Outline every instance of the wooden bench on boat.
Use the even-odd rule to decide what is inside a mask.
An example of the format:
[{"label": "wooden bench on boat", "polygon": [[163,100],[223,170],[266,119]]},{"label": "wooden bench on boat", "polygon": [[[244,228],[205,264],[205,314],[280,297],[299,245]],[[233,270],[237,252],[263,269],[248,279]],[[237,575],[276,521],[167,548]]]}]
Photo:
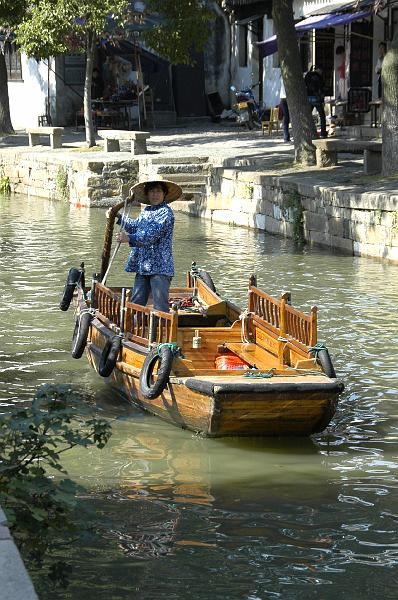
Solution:
[{"label": "wooden bench on boat", "polygon": [[41,127],[37,127],[27,128],[26,131],[29,137],[29,146],[35,146],[40,144],[40,138],[43,136],[49,136],[50,140],[50,145],[52,149],[62,148],[62,144],[61,139],[64,128],[62,127],[48,127],[45,126]]},{"label": "wooden bench on boat", "polygon": [[339,139],[335,138],[333,139],[321,139],[313,140],[316,150],[316,156],[317,166],[322,167],[334,166],[338,164],[338,153],[364,153],[364,172],[367,174],[376,174],[381,172],[382,166],[382,140],[357,140]]},{"label": "wooden bench on boat", "polygon": [[105,152],[111,152],[120,151],[120,141],[131,141],[131,152],[133,155],[140,154],[146,154],[147,152],[146,140],[150,137],[150,133],[142,131],[116,130],[98,130],[98,134],[100,138],[104,139],[104,148]]}]

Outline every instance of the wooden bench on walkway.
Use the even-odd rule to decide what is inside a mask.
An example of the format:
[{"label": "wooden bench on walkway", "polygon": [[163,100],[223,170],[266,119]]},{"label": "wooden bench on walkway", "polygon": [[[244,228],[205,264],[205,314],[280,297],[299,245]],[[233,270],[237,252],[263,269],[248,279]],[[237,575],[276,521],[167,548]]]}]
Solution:
[{"label": "wooden bench on walkway", "polygon": [[364,172],[367,174],[376,174],[381,172],[382,164],[382,140],[361,140],[335,139],[321,139],[313,140],[316,150],[316,156],[317,166],[321,167],[325,167],[337,165],[338,161],[338,153],[364,153]]},{"label": "wooden bench on walkway", "polygon": [[100,138],[104,139],[104,148],[105,152],[111,152],[120,151],[120,141],[131,141],[131,152],[133,155],[138,154],[147,154],[146,140],[150,137],[150,132],[122,130],[98,130],[98,134]]},{"label": "wooden bench on walkway", "polygon": [[40,144],[40,137],[45,135],[50,137],[50,145],[52,149],[61,148],[62,146],[61,138],[64,128],[62,127],[51,127],[45,126],[43,127],[37,127],[27,128],[26,131],[29,136],[29,146],[34,146]]}]

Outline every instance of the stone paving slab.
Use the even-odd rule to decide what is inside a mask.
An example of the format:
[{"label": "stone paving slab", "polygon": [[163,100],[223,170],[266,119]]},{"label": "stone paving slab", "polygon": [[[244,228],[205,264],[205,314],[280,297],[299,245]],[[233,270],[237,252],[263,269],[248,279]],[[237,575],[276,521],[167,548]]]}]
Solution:
[{"label": "stone paving slab", "polygon": [[39,600],[20,555],[18,550],[6,525],[6,516],[0,507],[0,596],[1,600]]},{"label": "stone paving slab", "polygon": [[[310,167],[298,168],[293,165],[294,152],[292,143],[284,143],[280,134],[271,137],[262,134],[259,130],[247,131],[235,124],[221,123],[222,124],[202,123],[198,126],[192,125],[151,131],[148,140],[148,155],[136,159],[156,158],[156,162],[160,162],[163,157],[177,161],[181,157],[193,156],[199,159],[207,158],[216,166],[244,171],[276,175],[288,179],[300,180],[300,185],[311,187],[342,189],[359,192],[380,192],[398,194],[398,178],[383,179],[379,176],[366,176],[363,172],[363,158],[356,155],[344,155],[338,165],[326,168]],[[0,152],[11,151],[44,154],[48,154],[60,161],[70,161],[71,157],[76,160],[99,162],[115,162],[117,156],[118,162],[131,160],[130,145],[121,143],[121,152],[106,153],[101,150],[89,151],[85,149],[84,132],[66,128],[61,149],[51,150],[49,146],[36,146],[32,149],[28,145],[28,136],[21,133],[0,138]],[[98,146],[103,146],[103,140],[97,139]]]}]

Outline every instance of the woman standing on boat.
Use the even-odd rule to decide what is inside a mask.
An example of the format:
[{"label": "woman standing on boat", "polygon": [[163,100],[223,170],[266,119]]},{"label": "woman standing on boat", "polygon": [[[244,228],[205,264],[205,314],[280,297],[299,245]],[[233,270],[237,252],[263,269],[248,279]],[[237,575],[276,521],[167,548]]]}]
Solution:
[{"label": "woman standing on boat", "polygon": [[[135,272],[136,276],[130,302],[145,306],[152,291],[154,309],[169,313],[169,291],[171,279],[174,275],[174,268],[172,250],[172,242],[174,223],[174,213],[167,204],[181,197],[182,191],[180,187],[172,182],[158,180],[134,185],[130,192],[138,202],[148,205],[135,220],[118,214],[116,218],[122,229],[117,236],[117,241],[121,243],[129,243],[131,250],[125,269],[128,272]],[[110,208],[106,214],[109,218]]]}]

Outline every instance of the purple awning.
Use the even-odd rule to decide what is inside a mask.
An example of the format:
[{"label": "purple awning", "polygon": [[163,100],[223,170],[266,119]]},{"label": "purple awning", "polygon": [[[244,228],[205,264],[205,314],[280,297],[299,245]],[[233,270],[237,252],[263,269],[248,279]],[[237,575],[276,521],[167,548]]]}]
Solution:
[{"label": "purple awning", "polygon": [[[354,13],[336,14],[335,13],[324,15],[313,16],[303,20],[296,24],[295,28],[299,36],[304,34],[305,31],[316,29],[322,29],[346,24],[359,19],[364,18],[370,15],[371,11],[362,11]],[[274,54],[277,50],[277,36],[274,35],[266,40],[256,43],[258,44],[261,58]]]}]

